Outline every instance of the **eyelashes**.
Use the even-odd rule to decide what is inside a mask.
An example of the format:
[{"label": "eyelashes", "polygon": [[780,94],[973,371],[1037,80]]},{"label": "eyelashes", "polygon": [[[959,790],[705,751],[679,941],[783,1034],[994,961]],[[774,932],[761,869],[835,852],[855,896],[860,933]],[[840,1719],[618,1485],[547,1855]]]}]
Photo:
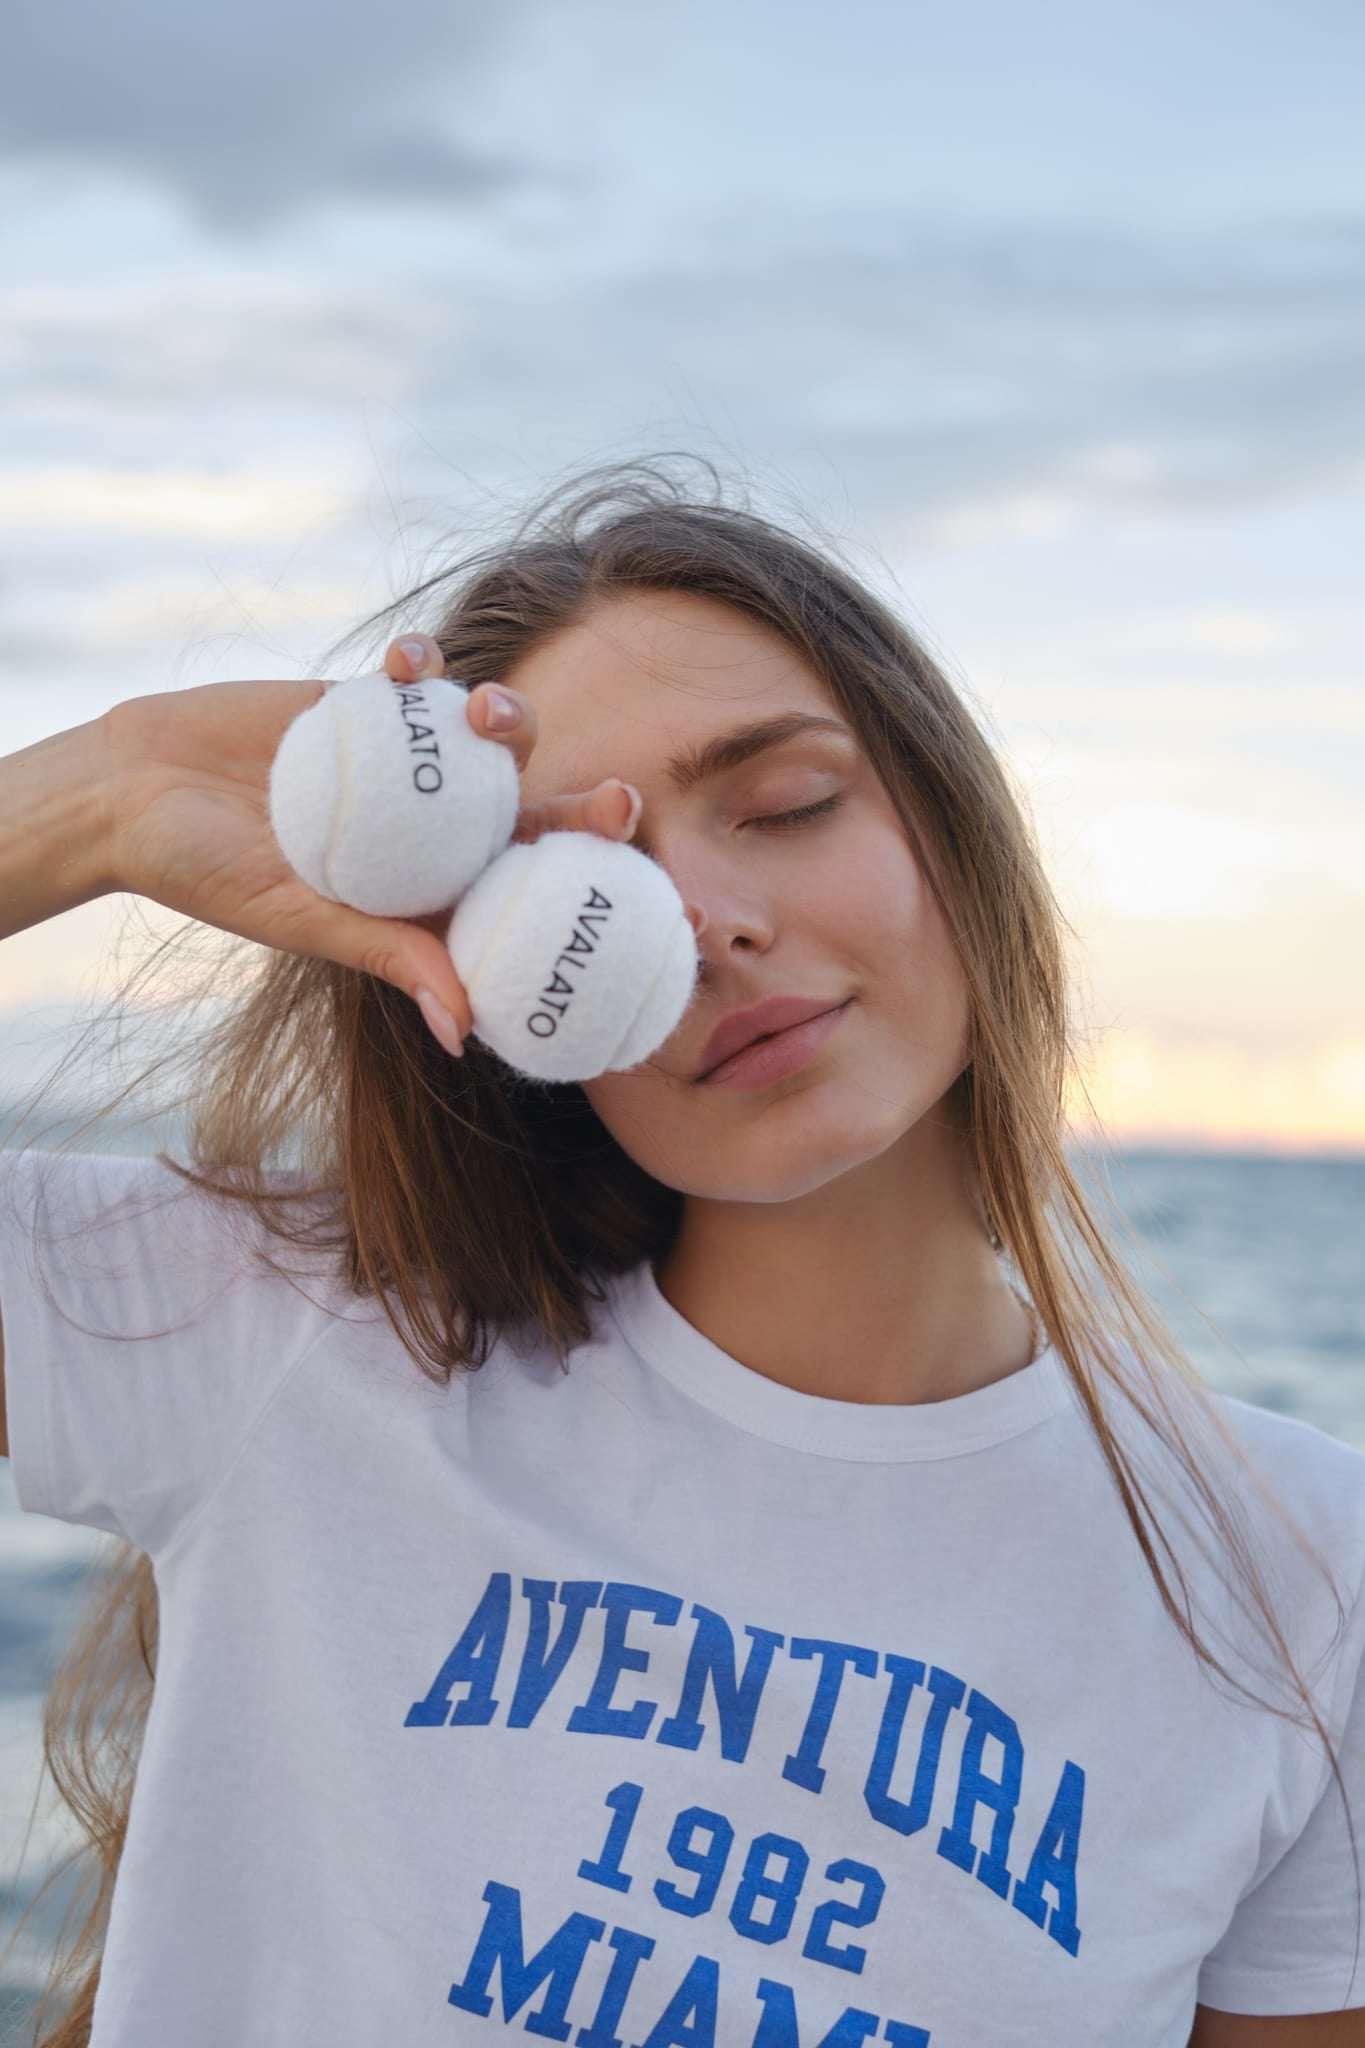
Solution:
[{"label": "eyelashes", "polygon": [[761,828],[772,830],[795,829],[805,823],[831,811],[842,801],[842,793],[836,793],[820,801],[785,812],[758,817],[747,822]]},{"label": "eyelashes", "polygon": [[[846,792],[837,792],[822,800],[784,812],[764,815],[744,822],[766,832],[778,833],[799,830],[822,815],[832,812],[844,799]],[[642,828],[638,828],[629,844],[649,858],[658,859],[655,850]]]}]

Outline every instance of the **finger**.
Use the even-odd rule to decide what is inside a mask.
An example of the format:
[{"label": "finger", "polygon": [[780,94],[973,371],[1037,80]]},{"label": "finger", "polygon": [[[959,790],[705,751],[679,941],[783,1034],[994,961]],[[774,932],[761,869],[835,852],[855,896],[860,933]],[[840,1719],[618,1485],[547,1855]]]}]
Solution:
[{"label": "finger", "polygon": [[456,973],[444,938],[450,922],[450,912],[438,919],[440,935],[409,920],[386,920],[355,913],[361,923],[355,934],[360,953],[353,964],[399,988],[417,1004],[425,1024],[442,1048],[453,1057],[461,1057],[474,1020],[467,992]]},{"label": "finger", "polygon": [[408,682],[429,676],[438,676],[444,674],[444,658],[438,644],[432,636],[415,632],[405,634],[389,643],[384,656],[383,670],[395,681]]},{"label": "finger", "polygon": [[468,996],[444,942],[451,917],[449,911],[421,921],[378,917],[332,901],[300,885],[271,907],[270,943],[310,956],[328,959],[389,982],[416,1002],[423,989],[447,1012],[460,1041],[472,1030],[473,1018]]},{"label": "finger", "polygon": [[613,777],[597,785],[592,791],[565,794],[522,806],[513,835],[514,842],[533,842],[546,832],[559,830],[591,831],[610,838],[629,841],[637,823],[642,801],[633,786]]},{"label": "finger", "polygon": [[[511,748],[519,773],[524,770],[537,741],[538,721],[535,706],[523,693],[502,684],[481,682],[472,686],[466,714],[473,729],[482,736],[502,741]],[[512,725],[493,724],[492,719],[506,701],[516,716]]]}]

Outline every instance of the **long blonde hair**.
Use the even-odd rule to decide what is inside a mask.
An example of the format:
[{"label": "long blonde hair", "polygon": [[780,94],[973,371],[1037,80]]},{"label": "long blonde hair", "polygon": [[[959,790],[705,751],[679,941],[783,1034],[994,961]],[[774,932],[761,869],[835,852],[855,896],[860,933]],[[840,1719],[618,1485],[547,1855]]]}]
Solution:
[{"label": "long blonde hair", "polygon": [[[860,737],[921,853],[970,985],[971,1062],[951,1093],[969,1140],[993,1243],[1021,1280],[1078,1394],[1170,1619],[1211,1671],[1247,1690],[1195,1629],[1188,1583],[1140,1468],[1104,1405],[1115,1393],[1173,1458],[1237,1597],[1288,1678],[1292,1706],[1264,1705],[1316,1729],[1345,1800],[1335,1751],[1271,1604],[1238,1495],[1256,1481],[1248,1468],[1220,1493],[1211,1466],[1233,1439],[1196,1370],[1129,1275],[1096,1211],[1068,1163],[1063,1140],[1067,1085],[1085,1090],[1062,939],[1069,929],[1044,874],[1026,806],[959,692],[925,647],[826,542],[817,547],[751,510],[700,457],[710,491],[669,473],[667,456],[592,468],[547,491],[510,533],[404,594],[345,638],[429,623],[452,677],[491,680],[602,598],[638,589],[686,590],[723,601],[780,634],[823,681]],[[224,938],[211,977],[239,988],[228,1012],[157,1060],[140,1079],[183,1065],[187,1163],[157,1154],[176,1174],[225,1204],[245,1205],[278,1244],[324,1251],[356,1294],[375,1296],[418,1369],[438,1383],[481,1365],[506,1321],[533,1323],[560,1357],[588,1337],[602,1278],[664,1253],[681,1221],[682,1196],[645,1173],[609,1135],[577,1085],[526,1086],[475,1038],[456,1062],[436,1046],[414,1005],[389,982],[327,962]],[[82,1619],[43,1708],[45,1762],[84,1835],[89,1911],[43,1997],[68,2003],[36,2048],[79,2048],[88,2041],[105,1924],[156,1667],[158,1602],[149,1558],[124,1544]],[[204,936],[189,920],[118,993],[116,1007]],[[278,1162],[288,1159],[311,1194],[305,1214]]]}]

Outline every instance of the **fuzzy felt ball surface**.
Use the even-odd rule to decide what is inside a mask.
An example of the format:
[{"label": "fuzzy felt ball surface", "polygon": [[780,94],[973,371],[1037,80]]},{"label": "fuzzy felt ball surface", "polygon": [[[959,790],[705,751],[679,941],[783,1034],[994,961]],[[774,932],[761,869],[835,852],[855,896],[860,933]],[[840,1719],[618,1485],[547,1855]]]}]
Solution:
[{"label": "fuzzy felt ball surface", "polygon": [[285,859],[314,891],[373,915],[411,917],[431,914],[451,906],[510,842],[520,804],[516,761],[506,745],[476,733],[465,714],[470,691],[454,679],[434,678],[401,685],[382,672],[338,682],[287,727],[274,758],[268,783],[271,827]]},{"label": "fuzzy felt ball surface", "polygon": [[549,1081],[581,1081],[635,1066],[655,1052],[681,1021],[696,987],[697,944],[681,898],[666,869],[629,845],[591,832],[551,832],[530,843],[512,844],[486,869],[457,906],[447,933],[447,948],[469,998],[475,1035],[522,1074]]}]

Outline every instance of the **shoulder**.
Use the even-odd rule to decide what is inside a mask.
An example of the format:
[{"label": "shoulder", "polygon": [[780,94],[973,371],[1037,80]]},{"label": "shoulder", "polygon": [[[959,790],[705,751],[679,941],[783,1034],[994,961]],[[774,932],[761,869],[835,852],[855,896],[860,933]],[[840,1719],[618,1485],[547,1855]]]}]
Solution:
[{"label": "shoulder", "polygon": [[[1119,1382],[1127,1388],[1136,1406],[1105,1389],[1101,1398],[1107,1424],[1143,1472],[1183,1507],[1215,1490],[1229,1500],[1244,1522],[1261,1523],[1287,1513],[1316,1541],[1327,1542],[1341,1565],[1343,1549],[1359,1564],[1365,1560],[1365,1453],[1307,1420],[1216,1389],[1201,1374],[1192,1381],[1142,1360],[1131,1347],[1121,1345]],[[1161,1427],[1155,1430],[1138,1415],[1142,1405],[1162,1412]]]},{"label": "shoulder", "polygon": [[1307,1421],[1224,1393],[1211,1397],[1233,1439],[1251,1467],[1283,1503],[1319,1529],[1322,1534],[1351,1544],[1357,1557],[1365,1555],[1365,1453]]},{"label": "shoulder", "polygon": [[[248,1277],[268,1287],[290,1286],[293,1280],[324,1288],[333,1307],[340,1292],[340,1271],[334,1243],[335,1198],[292,1169],[266,1169],[258,1185],[272,1199],[261,1208],[238,1195],[202,1185],[156,1155],[28,1150],[0,1150],[0,1230],[11,1261],[20,1260],[36,1282],[48,1273],[79,1276],[84,1286],[113,1288],[140,1280],[155,1292],[177,1297],[203,1286]],[[284,1229],[270,1227],[276,1217]]]},{"label": "shoulder", "polygon": [[213,1198],[154,1155],[46,1150],[32,1147],[18,1150],[0,1150],[0,1189],[10,1210],[30,1217],[44,1227],[78,1221],[82,1225],[116,1222],[124,1213],[175,1204],[180,1210],[205,1210]]},{"label": "shoulder", "polygon": [[1329,1699],[1353,1683],[1365,1649],[1365,1454],[1309,1422],[1229,1395],[1218,1395],[1214,1401],[1244,1461],[1243,1475],[1229,1473],[1229,1495],[1289,1638],[1306,1657],[1314,1682],[1325,1682]]},{"label": "shoulder", "polygon": [[1297,1661],[1330,1685],[1338,1681],[1365,1645],[1365,1454],[1312,1423],[1215,1389],[1207,1383],[1143,1370],[1143,1393],[1158,1392],[1162,1427],[1151,1429],[1124,1401],[1105,1402],[1106,1415],[1140,1489],[1145,1521],[1155,1525],[1198,1610],[1201,1633],[1243,1646],[1259,1672],[1266,1653],[1263,1598]]},{"label": "shoulder", "polygon": [[140,1232],[159,1242],[167,1223],[164,1212],[175,1176],[153,1158],[116,1153],[67,1152],[34,1148],[0,1151],[0,1225],[40,1259],[74,1257],[78,1246],[91,1261],[112,1247],[121,1248]]}]

